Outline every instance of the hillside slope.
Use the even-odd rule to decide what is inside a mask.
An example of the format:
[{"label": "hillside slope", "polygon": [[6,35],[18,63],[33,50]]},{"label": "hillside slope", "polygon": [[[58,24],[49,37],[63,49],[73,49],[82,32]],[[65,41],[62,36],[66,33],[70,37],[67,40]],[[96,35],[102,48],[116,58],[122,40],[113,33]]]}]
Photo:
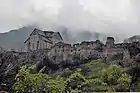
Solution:
[{"label": "hillside slope", "polygon": [[[33,30],[33,29],[37,27],[31,26],[26,26],[28,27],[23,27],[18,29],[12,30],[8,32],[4,33],[0,33],[0,46],[6,49],[20,49],[24,48],[24,42],[29,35]],[[71,44],[83,41],[92,40],[96,40],[98,39],[102,41],[102,40],[106,40],[104,39],[108,36],[106,35],[94,32],[82,30],[80,31],[73,31],[63,27],[59,27],[54,30],[52,31],[56,31],[60,32],[65,42],[66,42]]]},{"label": "hillside slope", "polygon": [[23,48],[24,44],[24,40],[26,39],[30,32],[31,33],[33,29],[32,27],[22,27],[24,28],[20,28],[16,30],[12,30],[8,32],[4,33],[0,33],[0,46],[6,49],[19,49]]}]

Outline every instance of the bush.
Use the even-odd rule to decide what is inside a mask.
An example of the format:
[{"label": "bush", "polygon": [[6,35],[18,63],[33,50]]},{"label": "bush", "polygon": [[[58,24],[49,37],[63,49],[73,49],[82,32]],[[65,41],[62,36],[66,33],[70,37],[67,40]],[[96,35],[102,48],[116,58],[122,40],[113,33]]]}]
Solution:
[{"label": "bush", "polygon": [[[86,75],[81,74],[82,69],[78,69],[75,71],[70,73],[70,74],[67,78],[65,75],[65,78],[58,75],[56,76],[43,73],[45,69],[45,67],[38,72],[36,73],[31,73],[30,69],[33,67],[22,66],[19,72],[16,76],[16,82],[13,87],[14,93],[54,93],[70,93],[89,92],[93,92],[98,91],[102,92],[102,91],[106,92],[107,91],[111,92],[120,91],[128,91],[131,79],[131,78],[132,77],[125,73],[125,69],[119,66],[115,65],[110,65],[108,66],[102,63],[100,65],[97,63],[92,64],[89,65],[87,65],[93,67],[94,64],[96,66],[94,67],[98,69],[93,70],[93,68],[89,70],[90,71],[86,74],[87,73],[83,73]],[[101,68],[97,67],[99,66],[103,67]],[[94,70],[96,72],[93,72]],[[88,74],[89,72],[91,74]],[[96,75],[93,75],[94,74]]]},{"label": "bush", "polygon": [[122,91],[120,92],[125,91],[129,91],[129,87],[131,80],[131,76],[129,76],[129,75],[125,73],[125,69],[122,68],[122,67],[115,65],[111,65],[106,69],[104,69],[100,72],[102,73],[101,78],[101,80],[105,83],[110,87],[114,86],[114,89],[112,90],[118,91]]},{"label": "bush", "polygon": [[[82,75],[81,74],[81,70],[79,69],[69,76],[68,78],[64,79],[64,78],[59,76],[59,74],[57,77],[42,73],[44,71],[45,67],[38,72],[39,73],[33,74],[31,73],[29,69],[31,68],[26,66],[22,66],[19,72],[16,76],[16,82],[13,87],[15,93],[40,93],[44,92],[51,93],[72,93],[72,91],[76,91],[78,93],[79,90],[80,92],[80,87],[85,84],[88,83],[84,76]],[[75,82],[79,82],[81,83],[76,83],[76,86],[74,88],[69,84],[75,80],[79,80],[77,79],[83,79],[82,82],[81,80]]]},{"label": "bush", "polygon": [[127,69],[120,67],[122,66],[112,65],[108,65],[102,62],[96,61],[92,61],[89,63],[85,64],[88,68],[89,66],[89,69],[90,71],[86,73],[88,74],[84,75],[88,78],[91,78],[95,80],[89,85],[92,86],[92,91],[103,92],[109,91],[110,92],[118,91],[122,92],[125,91],[129,91],[129,89],[132,77],[126,73]]}]

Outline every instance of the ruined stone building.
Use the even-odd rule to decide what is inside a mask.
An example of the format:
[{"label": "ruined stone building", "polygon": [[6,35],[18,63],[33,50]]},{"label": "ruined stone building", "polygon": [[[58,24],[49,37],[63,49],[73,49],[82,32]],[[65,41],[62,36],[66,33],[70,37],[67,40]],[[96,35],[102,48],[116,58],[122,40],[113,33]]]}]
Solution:
[{"label": "ruined stone building", "polygon": [[48,53],[48,57],[52,60],[54,61],[52,62],[60,62],[60,60],[63,61],[61,60],[66,61],[74,61],[75,58],[78,58],[80,60],[89,59],[89,57],[90,57],[94,58],[93,57],[97,59],[98,58],[100,58],[100,55],[102,51],[103,45],[103,43],[98,40],[94,41],[84,41],[80,43],[76,44],[73,44],[73,47],[71,44],[63,43],[65,42],[60,42],[54,45]]},{"label": "ruined stone building", "polygon": [[106,44],[108,48],[110,48],[114,46],[114,43],[115,41],[113,37],[107,37],[107,39]]},{"label": "ruined stone building", "polygon": [[[80,43],[74,44],[73,45],[62,42],[60,42],[56,44],[52,47],[48,53],[48,57],[54,62],[67,61],[69,60],[70,62],[74,61],[75,56],[76,57],[80,59],[78,60],[93,59],[102,59],[106,62],[111,63],[116,62],[114,63],[118,63],[123,60],[124,61],[128,61],[130,58],[131,54],[129,48],[132,50],[134,50],[131,48],[132,44],[125,43],[121,43],[115,44],[115,39],[112,37],[108,37],[106,41],[106,44],[104,44],[100,41],[99,40],[93,41],[84,41]],[[135,44],[135,45],[135,47],[139,47],[137,46],[136,45],[140,45],[139,44]]]},{"label": "ruined stone building", "polygon": [[[51,72],[52,71],[52,67],[54,68],[56,67],[55,71],[56,70],[61,70],[59,71],[66,70],[63,68],[69,68],[73,67],[74,69],[78,67],[78,68],[84,64],[88,62],[91,62],[91,60],[98,60],[107,63],[111,64],[113,63],[118,64],[124,67],[132,67],[132,68],[136,67],[140,67],[140,42],[135,42],[139,40],[140,40],[139,38],[130,38],[132,39],[130,43],[129,42],[123,43],[115,43],[115,39],[112,37],[107,37],[106,42],[104,45],[100,40],[92,41],[85,41],[75,44],[72,45],[67,43],[64,43],[62,38],[59,32],[46,31],[42,31],[37,29],[34,29],[33,31],[25,42],[26,46],[26,49],[32,52],[26,52],[7,51],[2,48],[0,48],[0,70],[2,78],[1,80],[4,85],[7,81],[9,82],[10,81],[12,85],[13,83],[10,77],[7,80],[7,76],[13,76],[14,72],[16,74],[20,66],[25,65],[30,66],[34,64],[36,64],[38,68],[39,67],[41,63],[42,67],[47,66],[48,69],[49,67]],[[15,80],[13,77],[13,81]],[[59,69],[56,68],[58,67]]]},{"label": "ruined stone building", "polygon": [[26,44],[26,49],[27,51],[31,51],[35,50],[48,48],[48,49],[52,48],[50,47],[56,44],[54,43],[59,43],[57,42],[63,41],[62,37],[59,32],[47,31],[43,31],[36,29],[33,30],[33,31],[24,43]]},{"label": "ruined stone building", "polygon": [[133,36],[129,38],[124,40],[124,43],[131,43],[136,42],[140,42],[140,35],[136,35],[134,36]]},{"label": "ruined stone building", "polygon": [[37,29],[35,29],[30,35],[28,39],[25,41],[26,47],[28,51],[32,51],[42,49],[49,49],[46,56],[53,62],[55,63],[59,63],[64,61],[73,62],[76,60],[74,59],[78,60],[93,59],[91,60],[101,59],[109,63],[114,63],[112,62],[118,63],[123,61],[123,63],[128,63],[128,62],[132,57],[138,55],[136,54],[140,53],[140,44],[139,42],[135,43],[119,43],[115,44],[115,39],[112,37],[107,37],[106,42],[104,45],[100,40],[92,41],[84,41],[73,45],[63,42],[63,40],[59,32],[46,31],[42,31]]},{"label": "ruined stone building", "polygon": [[59,42],[55,44],[48,53],[48,57],[54,62],[59,62],[63,60],[72,60],[71,57],[73,54],[72,53],[72,49],[71,44],[68,44],[63,42]]}]

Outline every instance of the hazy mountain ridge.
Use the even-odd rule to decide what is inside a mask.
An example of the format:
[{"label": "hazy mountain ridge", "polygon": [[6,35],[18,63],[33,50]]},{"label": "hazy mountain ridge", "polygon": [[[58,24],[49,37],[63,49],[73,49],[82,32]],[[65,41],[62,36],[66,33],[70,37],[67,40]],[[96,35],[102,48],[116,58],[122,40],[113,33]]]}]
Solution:
[{"label": "hazy mountain ridge", "polygon": [[[31,32],[32,32],[35,27],[33,26],[26,26],[28,27],[23,27],[18,29],[12,30],[8,32],[2,33],[0,33],[0,46],[6,49],[23,49],[24,47],[24,42],[27,38]],[[105,40],[106,36],[107,38],[107,35],[98,33],[97,32],[85,31],[87,30],[75,31],[71,30],[64,27],[58,27],[60,28],[52,31],[56,31],[60,32],[64,40],[64,42],[71,43],[69,44],[77,43],[83,41],[87,41],[96,40],[98,39],[102,41]]]},{"label": "hazy mountain ridge", "polygon": [[24,41],[27,37],[29,34],[30,33],[31,33],[33,29],[30,27],[24,27],[16,30],[12,30],[8,32],[4,33],[0,33],[0,46],[7,49],[21,49],[24,45]]}]

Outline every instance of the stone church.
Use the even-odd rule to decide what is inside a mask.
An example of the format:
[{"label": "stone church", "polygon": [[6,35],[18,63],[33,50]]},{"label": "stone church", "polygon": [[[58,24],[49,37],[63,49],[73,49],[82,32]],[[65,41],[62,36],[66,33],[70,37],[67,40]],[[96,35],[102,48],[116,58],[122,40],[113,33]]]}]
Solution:
[{"label": "stone church", "polygon": [[27,52],[28,51],[31,51],[41,49],[50,49],[51,47],[52,46],[56,43],[63,41],[63,39],[60,33],[59,32],[47,31],[42,31],[38,29],[34,29],[33,31],[29,36],[24,43],[25,43],[26,47]]}]

